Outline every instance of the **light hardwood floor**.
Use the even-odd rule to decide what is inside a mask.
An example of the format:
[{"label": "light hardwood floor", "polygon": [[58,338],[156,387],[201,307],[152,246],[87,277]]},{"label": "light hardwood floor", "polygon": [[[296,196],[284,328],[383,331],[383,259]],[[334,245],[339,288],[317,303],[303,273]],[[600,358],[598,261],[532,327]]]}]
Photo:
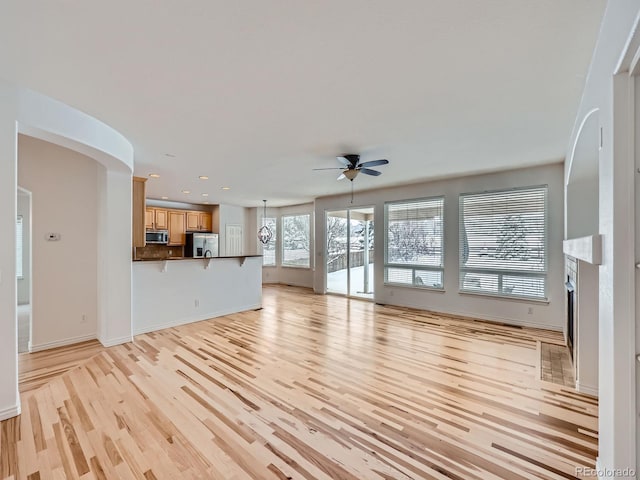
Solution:
[{"label": "light hardwood floor", "polygon": [[570,388],[539,381],[539,341],[558,342],[559,334],[383,306],[332,296],[318,296],[305,289],[265,286],[262,309],[138,336],[133,343],[105,349],[39,388],[22,393],[22,416],[1,423],[0,437],[0,478],[41,479],[73,478],[208,479],[492,479],[574,478],[576,466],[593,466],[597,451],[597,401]]}]

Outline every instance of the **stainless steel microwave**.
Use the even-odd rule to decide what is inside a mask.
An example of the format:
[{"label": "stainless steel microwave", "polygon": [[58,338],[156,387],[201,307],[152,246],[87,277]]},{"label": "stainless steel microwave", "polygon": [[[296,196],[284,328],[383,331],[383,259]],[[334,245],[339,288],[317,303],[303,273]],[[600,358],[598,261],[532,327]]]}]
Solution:
[{"label": "stainless steel microwave", "polygon": [[146,244],[168,244],[168,231],[147,231],[146,234]]}]

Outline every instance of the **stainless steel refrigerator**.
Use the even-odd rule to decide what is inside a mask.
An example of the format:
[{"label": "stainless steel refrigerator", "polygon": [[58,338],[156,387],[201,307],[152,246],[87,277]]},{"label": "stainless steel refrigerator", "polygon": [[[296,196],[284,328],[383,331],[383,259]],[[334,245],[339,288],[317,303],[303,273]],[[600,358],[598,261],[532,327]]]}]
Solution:
[{"label": "stainless steel refrigerator", "polygon": [[219,256],[218,239],[218,234],[206,233],[187,233],[186,237],[185,252],[185,257],[203,258]]}]

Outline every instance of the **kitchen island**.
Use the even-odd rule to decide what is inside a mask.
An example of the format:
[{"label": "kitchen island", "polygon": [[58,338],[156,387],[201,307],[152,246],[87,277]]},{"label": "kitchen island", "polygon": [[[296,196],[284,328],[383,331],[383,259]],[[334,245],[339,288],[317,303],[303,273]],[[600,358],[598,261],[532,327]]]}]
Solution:
[{"label": "kitchen island", "polygon": [[132,328],[135,335],[248,310],[261,309],[262,293],[262,255],[244,255],[223,257],[150,259],[133,261],[132,270]]}]

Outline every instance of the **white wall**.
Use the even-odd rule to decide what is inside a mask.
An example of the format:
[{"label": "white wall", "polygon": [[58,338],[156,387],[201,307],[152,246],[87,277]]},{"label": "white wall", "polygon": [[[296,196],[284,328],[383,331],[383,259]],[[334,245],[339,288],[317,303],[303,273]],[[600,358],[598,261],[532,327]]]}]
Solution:
[{"label": "white wall", "polygon": [[0,421],[20,413],[20,403],[18,391],[17,344],[17,319],[16,314],[17,296],[15,250],[15,224],[17,211],[16,204],[17,152],[16,138],[17,132],[17,93],[15,88],[5,83],[0,78],[0,366]]},{"label": "white wall", "polygon": [[17,214],[23,216],[23,222],[22,226],[23,234],[22,256],[23,276],[19,279],[17,284],[18,292],[18,305],[30,304],[31,260],[30,248],[31,242],[31,198],[29,194],[25,192],[19,191],[17,199]]},{"label": "white wall", "polygon": [[[53,144],[20,134],[18,144],[18,185],[32,192],[33,211],[33,237],[32,250],[33,260],[32,347],[34,351],[97,337],[97,330],[98,188],[97,168],[102,168],[97,162],[81,154]],[[59,233],[61,237],[59,241],[46,241],[47,232]]]},{"label": "white wall", "polygon": [[578,260],[577,265],[576,312],[576,320],[577,330],[574,340],[574,357],[576,389],[581,392],[596,396],[598,395],[598,372],[599,356],[598,339],[599,325],[598,312],[599,308],[598,296],[599,266]]},{"label": "white wall", "polygon": [[[17,185],[17,131],[66,146],[76,151],[88,154],[104,165],[108,172],[121,172],[117,181],[106,181],[104,198],[108,198],[108,208],[100,212],[100,222],[115,236],[108,241],[110,247],[99,253],[105,268],[98,272],[102,284],[99,299],[109,303],[115,303],[117,307],[108,311],[113,317],[98,318],[100,324],[107,326],[113,323],[127,324],[130,333],[131,264],[130,259],[131,237],[131,175],[133,164],[133,148],[125,137],[99,120],[43,95],[11,84],[0,79],[0,184],[0,366],[0,420],[16,415],[20,412],[17,369],[17,341],[15,249],[15,229]],[[123,185],[128,187],[129,195],[124,194]],[[129,252],[123,256],[122,251]]]},{"label": "white wall", "polygon": [[602,146],[599,151],[599,232],[603,237],[603,257],[599,272],[599,440],[598,464],[600,468],[638,468],[639,424],[636,391],[640,392],[640,379],[637,372],[635,357],[640,339],[636,339],[636,321],[634,283],[638,282],[638,273],[634,266],[637,261],[635,249],[634,226],[634,179],[636,172],[630,148],[634,143],[631,123],[633,102],[630,95],[633,89],[627,73],[615,74],[619,66],[626,64],[623,57],[640,11],[640,4],[635,0],[620,0],[608,3],[573,130],[568,146],[569,153],[576,147],[582,126],[594,111],[598,111],[598,125],[602,132]]},{"label": "white wall", "polygon": [[591,111],[580,125],[575,144],[570,150],[565,166],[565,198],[566,202],[565,213],[565,231],[566,239],[572,239],[597,234],[599,230],[599,157],[600,135],[599,113],[597,109]]},{"label": "white wall", "polygon": [[98,250],[99,254],[98,269],[98,338],[105,347],[127,342],[132,339],[131,302],[132,290],[132,268],[131,264],[132,252],[132,173],[124,169],[111,169],[99,168],[99,221]]},{"label": "white wall", "polygon": [[591,179],[571,183],[566,186],[566,222],[567,239],[572,239],[597,234],[599,230],[598,212],[599,210],[598,177],[596,176]]},{"label": "white wall", "polygon": [[[325,211],[353,207],[375,206],[375,246],[384,246],[384,203],[388,201],[411,199],[435,196],[444,196],[445,233],[444,274],[445,292],[384,285],[384,248],[376,248],[374,279],[375,289],[374,298],[377,303],[405,306],[504,322],[512,324],[525,325],[561,330],[564,320],[564,264],[562,251],[564,198],[563,187],[563,164],[558,164],[489,174],[462,177],[399,187],[360,192],[356,190],[353,205],[349,195],[318,198],[315,203],[316,244],[324,246],[325,224]],[[549,233],[547,291],[548,303],[465,294],[459,293],[458,282],[458,202],[460,193],[473,192],[540,185],[548,184],[548,225]],[[319,248],[316,253],[316,266],[314,283],[316,292],[324,292],[325,261],[323,248]]]},{"label": "white wall", "polygon": [[[247,219],[248,209],[244,207],[220,204],[218,209],[219,215],[219,240],[220,256],[227,255],[226,248],[226,229],[227,225],[238,225],[242,226],[243,232],[243,248],[247,249],[248,241],[248,229],[250,228]],[[251,254],[251,251],[243,251],[242,254]]]},{"label": "white wall", "polygon": [[[132,307],[133,329],[135,334],[152,331],[238,312],[260,308],[262,296],[260,274],[262,257],[248,257],[242,266],[237,258],[217,258],[210,260],[141,261],[133,262],[133,297]],[[161,271],[166,263],[166,271]]]}]

